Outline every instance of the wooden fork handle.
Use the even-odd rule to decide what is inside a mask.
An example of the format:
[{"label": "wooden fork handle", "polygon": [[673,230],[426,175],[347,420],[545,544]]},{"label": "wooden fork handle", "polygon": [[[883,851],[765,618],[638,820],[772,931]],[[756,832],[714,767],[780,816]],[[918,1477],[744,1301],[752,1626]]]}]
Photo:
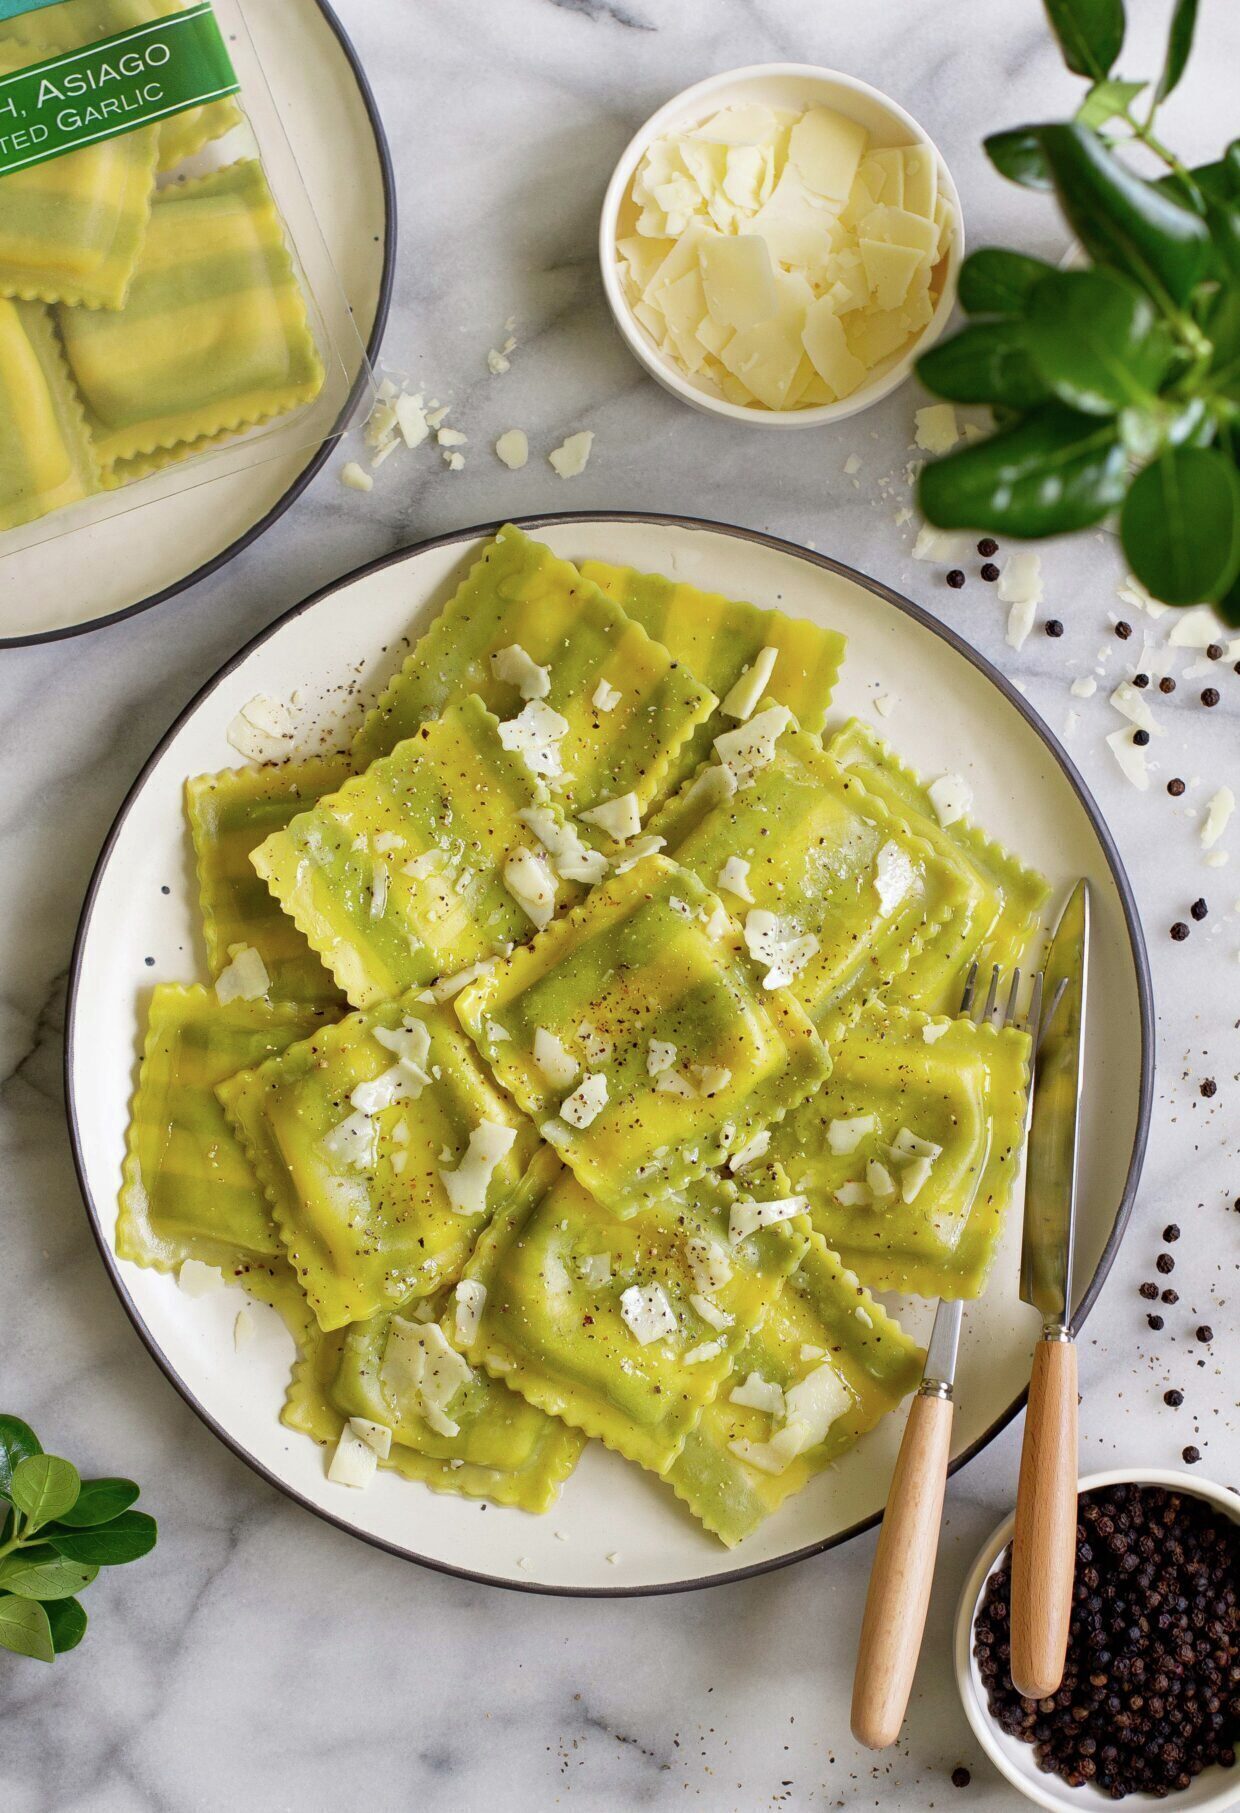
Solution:
[{"label": "wooden fork handle", "polygon": [[937,1553],[953,1420],[951,1395],[919,1394],[913,1401],[895,1468],[870,1579],[862,1624],[852,1699],[851,1728],[859,1742],[872,1749],[883,1749],[896,1741],[904,1719],[922,1641]]},{"label": "wooden fork handle", "polygon": [[1035,1348],[1029,1392],[1019,1479],[1011,1571],[1011,1679],[1018,1692],[1036,1700],[1047,1697],[1059,1689],[1064,1669],[1074,1585],[1077,1521],[1078,1381],[1076,1348],[1066,1330],[1057,1330],[1043,1336]]}]

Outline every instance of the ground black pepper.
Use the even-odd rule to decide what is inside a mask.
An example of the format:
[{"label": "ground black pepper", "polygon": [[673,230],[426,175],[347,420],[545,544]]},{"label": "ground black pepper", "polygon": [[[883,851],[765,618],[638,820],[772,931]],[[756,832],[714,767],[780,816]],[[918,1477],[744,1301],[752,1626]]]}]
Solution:
[{"label": "ground black pepper", "polygon": [[998,542],[990,537],[984,537],[977,543],[977,553],[985,559],[992,557],[998,550]]},{"label": "ground black pepper", "polygon": [[1179,797],[1183,795],[1186,789],[1186,783],[1181,779],[1177,777],[1170,780],[1167,784],[1167,791],[1173,797]]},{"label": "ground black pepper", "polygon": [[[1089,1782],[1112,1800],[1142,1791],[1160,1798],[1185,1787],[1210,1764],[1233,1767],[1240,1719],[1240,1606],[1237,1599],[1237,1527],[1191,1494],[1121,1485],[1085,1495],[1079,1501],[1077,1578],[1064,1680],[1057,1693],[1039,1702],[1020,1697],[1010,1683],[1009,1554],[989,1582],[974,1624],[974,1651],[992,1715],[1004,1731],[1032,1745],[1038,1766],[1076,1788]],[[1184,1449],[1185,1461],[1200,1460],[1196,1448]]]},{"label": "ground black pepper", "polygon": [[952,569],[946,573],[946,584],[953,589],[961,589],[966,584],[966,576],[962,569]]},{"label": "ground black pepper", "polygon": [[1000,575],[1000,569],[992,562],[987,561],[980,569],[980,575],[983,580],[989,583],[993,583],[997,581]]}]

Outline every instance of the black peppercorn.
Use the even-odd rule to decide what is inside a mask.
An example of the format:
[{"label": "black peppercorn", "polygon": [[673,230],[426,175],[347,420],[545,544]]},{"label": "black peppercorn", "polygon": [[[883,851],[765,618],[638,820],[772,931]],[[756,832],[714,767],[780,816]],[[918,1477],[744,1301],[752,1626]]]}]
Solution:
[{"label": "black peppercorn", "polygon": [[1208,708],[1212,708],[1218,704],[1221,696],[1217,688],[1207,687],[1201,692],[1201,703]]},{"label": "black peppercorn", "polygon": [[971,1774],[969,1770],[961,1765],[953,1770],[951,1777],[952,1785],[958,1788],[968,1787],[971,1782]]},{"label": "black peppercorn", "polygon": [[1170,935],[1173,940],[1178,942],[1183,941],[1189,936],[1189,926],[1183,922],[1175,922],[1170,929]]},{"label": "black peppercorn", "polygon": [[1144,1299],[1152,1301],[1157,1299],[1158,1293],[1158,1285],[1151,1281],[1145,1281],[1139,1287],[1139,1293]]},{"label": "black peppercorn", "polygon": [[957,568],[948,571],[946,575],[946,584],[953,589],[961,589],[966,584],[966,576],[963,570]]},{"label": "black peppercorn", "polygon": [[1216,661],[1221,659],[1226,651],[1222,645],[1217,643],[1212,643],[1206,647],[1206,657],[1212,661]]},{"label": "black peppercorn", "polygon": [[1199,922],[1205,919],[1208,914],[1208,905],[1204,898],[1199,897],[1191,904],[1190,913],[1193,919]]},{"label": "black peppercorn", "polygon": [[1165,1325],[1163,1316],[1156,1314],[1150,1314],[1147,1318],[1147,1322],[1150,1329],[1156,1332],[1162,1330]]},{"label": "black peppercorn", "polygon": [[1124,620],[1120,620],[1115,625],[1115,635],[1122,640],[1126,640],[1130,638],[1132,634],[1132,625]]},{"label": "black peppercorn", "polygon": [[1204,1344],[1211,1343],[1213,1339],[1213,1331],[1211,1327],[1203,1324],[1196,1329],[1196,1339]]},{"label": "black peppercorn", "polygon": [[1217,1084],[1214,1078],[1207,1078],[1202,1080],[1200,1087],[1200,1093],[1203,1098],[1210,1099],[1216,1095],[1217,1091]]},{"label": "black peppercorn", "polygon": [[1199,1449],[1194,1445],[1187,1445],[1182,1452],[1182,1457],[1187,1464],[1195,1464],[1199,1462],[1201,1458]]},{"label": "black peppercorn", "polygon": [[1000,578],[1000,570],[993,562],[987,561],[980,569],[980,575],[983,580],[989,583],[995,583]]},{"label": "black peppercorn", "polygon": [[977,543],[977,553],[985,559],[991,558],[998,550],[998,544],[996,540],[990,537],[984,537]]},{"label": "black peppercorn", "polygon": [[1163,1231],[1163,1238],[1165,1242],[1172,1243],[1178,1241],[1181,1236],[1181,1231],[1178,1224],[1172,1223],[1166,1226]]},{"label": "black peppercorn", "polygon": [[1164,1402],[1170,1407],[1177,1408],[1181,1406],[1183,1402],[1183,1393],[1176,1389],[1169,1389],[1164,1394]]},{"label": "black peppercorn", "polygon": [[1167,785],[1167,791],[1173,797],[1179,797],[1183,795],[1186,790],[1186,785],[1184,781],[1178,777],[1170,780]]},{"label": "black peppercorn", "polygon": [[1173,1256],[1165,1252],[1159,1254],[1156,1259],[1156,1268],[1160,1273],[1166,1275],[1174,1271],[1175,1263]]},{"label": "black peppercorn", "polygon": [[1161,1300],[1164,1304],[1173,1305],[1179,1302],[1179,1296],[1178,1291],[1171,1287],[1167,1287],[1161,1293]]},{"label": "black peppercorn", "polygon": [[1163,676],[1159,682],[1159,690],[1165,694],[1172,694],[1176,689],[1176,682],[1174,678],[1170,676]]},{"label": "black peppercorn", "polygon": [[1151,742],[1150,733],[1146,730],[1142,728],[1136,728],[1132,734],[1132,740],[1134,745],[1138,747],[1145,747]]},{"label": "black peppercorn", "polygon": [[1049,619],[1045,626],[1045,634],[1053,639],[1057,639],[1063,636],[1064,632],[1064,625],[1059,619]]}]

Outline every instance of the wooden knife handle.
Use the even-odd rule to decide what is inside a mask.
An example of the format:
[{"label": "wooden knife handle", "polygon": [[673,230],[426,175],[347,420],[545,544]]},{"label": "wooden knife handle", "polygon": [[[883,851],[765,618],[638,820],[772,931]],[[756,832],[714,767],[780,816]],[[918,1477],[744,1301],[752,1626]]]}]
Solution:
[{"label": "wooden knife handle", "polygon": [[895,1743],[903,1722],[920,1651],[936,1560],[953,1421],[951,1397],[919,1395],[913,1401],[896,1464],[870,1578],[861,1632],[852,1699],[851,1728],[858,1741],[873,1750]]},{"label": "wooden knife handle", "polygon": [[1011,1679],[1018,1692],[1036,1700],[1052,1695],[1061,1684],[1067,1647],[1075,1575],[1077,1512],[1078,1393],[1076,1348],[1071,1340],[1045,1336],[1035,1348],[1029,1392],[1019,1479],[1011,1571]]}]

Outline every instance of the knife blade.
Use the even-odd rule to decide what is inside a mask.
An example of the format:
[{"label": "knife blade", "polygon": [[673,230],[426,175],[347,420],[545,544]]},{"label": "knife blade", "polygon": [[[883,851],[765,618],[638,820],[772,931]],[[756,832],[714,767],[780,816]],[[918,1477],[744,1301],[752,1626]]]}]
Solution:
[{"label": "knife blade", "polygon": [[1039,1311],[1046,1327],[1066,1327],[1070,1319],[1081,1093],[1089,959],[1090,897],[1088,884],[1083,878],[1072,891],[1051,942],[1044,971],[1043,999],[1047,1010],[1036,1040],[1031,1120],[1026,1165],[1026,1192],[1020,1276],[1020,1297]]}]

